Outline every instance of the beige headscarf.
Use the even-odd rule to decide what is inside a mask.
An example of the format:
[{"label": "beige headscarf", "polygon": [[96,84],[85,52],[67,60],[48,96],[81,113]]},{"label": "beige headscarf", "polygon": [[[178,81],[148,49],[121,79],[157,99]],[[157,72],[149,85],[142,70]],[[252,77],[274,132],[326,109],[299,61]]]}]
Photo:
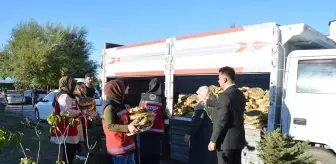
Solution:
[{"label": "beige headscarf", "polygon": [[196,93],[197,93],[198,97],[198,101],[199,103],[204,105],[204,109],[207,113],[210,118],[211,118],[211,114],[215,107],[210,105],[211,104],[207,104],[208,100],[211,100],[213,103],[213,101],[217,101],[217,98],[216,97],[212,92],[209,87],[205,86],[203,86],[199,88]]}]

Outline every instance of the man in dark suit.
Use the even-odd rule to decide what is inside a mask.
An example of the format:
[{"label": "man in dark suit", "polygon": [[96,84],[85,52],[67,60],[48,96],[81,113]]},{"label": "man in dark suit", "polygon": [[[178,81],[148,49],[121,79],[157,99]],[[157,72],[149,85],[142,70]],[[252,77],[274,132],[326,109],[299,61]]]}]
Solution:
[{"label": "man in dark suit", "polygon": [[220,87],[224,88],[224,92],[220,93],[218,97],[217,107],[212,115],[214,116],[213,130],[209,145],[208,146],[209,151],[217,151],[218,164],[241,164],[241,156],[242,150],[245,146],[246,142],[245,138],[244,121],[243,115],[244,113],[246,100],[244,94],[234,85],[235,79],[235,72],[233,68],[229,67],[223,67],[219,69],[219,81]]}]

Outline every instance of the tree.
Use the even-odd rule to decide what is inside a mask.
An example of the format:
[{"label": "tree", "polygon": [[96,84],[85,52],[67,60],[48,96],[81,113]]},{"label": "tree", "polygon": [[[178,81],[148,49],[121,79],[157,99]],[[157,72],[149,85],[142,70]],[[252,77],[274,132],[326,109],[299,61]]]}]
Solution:
[{"label": "tree", "polygon": [[258,155],[261,160],[266,164],[315,164],[316,161],[308,154],[306,152],[308,148],[308,142],[304,142],[296,141],[295,142],[294,137],[291,136],[286,134],[282,134],[278,128],[274,132],[270,133],[266,132],[268,131],[263,131],[264,137],[264,139],[259,143],[258,148],[259,153]]},{"label": "tree", "polygon": [[89,72],[93,72],[95,73],[98,67],[97,63],[89,59],[89,56],[93,47],[91,42],[87,41],[87,31],[83,28],[68,26],[66,27],[59,23],[51,23],[41,24],[31,19],[30,21],[21,23],[12,30],[11,36],[3,52],[8,55],[8,61],[6,65],[9,66],[8,73],[11,77],[15,78],[17,82],[16,86],[20,88],[37,87],[58,87],[58,80],[63,76],[68,75],[74,77],[84,77],[85,73]]},{"label": "tree", "polygon": [[9,68],[7,67],[9,62],[9,55],[4,52],[6,51],[0,50],[0,79],[6,79],[4,78],[8,77]]}]

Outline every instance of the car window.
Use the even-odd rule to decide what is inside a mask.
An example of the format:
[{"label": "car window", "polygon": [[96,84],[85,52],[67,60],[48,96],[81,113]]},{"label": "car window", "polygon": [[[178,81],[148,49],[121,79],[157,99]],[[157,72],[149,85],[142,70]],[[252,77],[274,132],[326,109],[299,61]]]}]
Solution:
[{"label": "car window", "polygon": [[48,102],[53,102],[54,100],[54,98],[57,92],[52,92],[48,94],[44,99],[44,100],[48,100]]},{"label": "car window", "polygon": [[297,78],[297,87],[296,89],[297,93],[315,93],[320,94],[325,93],[323,94],[330,93],[336,93],[336,59],[322,59],[320,60],[305,60],[299,61],[298,65]]},{"label": "car window", "polygon": [[42,90],[38,90],[37,93],[38,94],[47,94],[47,91]]},{"label": "car window", "polygon": [[7,94],[23,94],[21,92],[17,91],[7,91]]}]

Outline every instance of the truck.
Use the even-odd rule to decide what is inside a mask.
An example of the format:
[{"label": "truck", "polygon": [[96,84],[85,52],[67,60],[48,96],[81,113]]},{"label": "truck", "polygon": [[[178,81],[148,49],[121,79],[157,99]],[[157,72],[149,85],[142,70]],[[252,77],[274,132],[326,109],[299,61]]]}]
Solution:
[{"label": "truck", "polygon": [[[299,141],[309,141],[311,147],[309,151],[319,163],[336,164],[336,129],[332,127],[336,122],[334,118],[336,111],[333,106],[336,96],[336,42],[332,39],[333,31],[329,37],[319,32],[305,23],[286,25],[280,25],[274,22],[265,23],[183,36],[174,37],[148,42],[126,45],[105,43],[101,56],[102,80],[103,84],[112,79],[119,78],[127,78],[130,86],[128,98],[132,105],[138,105],[141,93],[147,90],[149,80],[154,77],[161,79],[164,83],[167,106],[167,115],[171,116],[165,122],[167,128],[166,132],[169,149],[168,153],[171,158],[186,163],[188,159],[188,146],[183,140],[191,117],[175,116],[173,112],[173,106],[177,103],[179,95],[193,93],[202,85],[212,85],[218,82],[218,69],[226,65],[234,68],[236,72],[236,85],[240,86],[259,87],[269,90],[269,105],[266,129],[271,132],[280,127],[282,133],[289,134]],[[260,128],[245,127],[246,137],[249,148],[244,149],[242,155],[242,162],[246,164],[251,162],[255,164],[262,163],[258,158],[255,147],[262,137]],[[330,21],[330,28],[336,28],[335,21]]]}]

